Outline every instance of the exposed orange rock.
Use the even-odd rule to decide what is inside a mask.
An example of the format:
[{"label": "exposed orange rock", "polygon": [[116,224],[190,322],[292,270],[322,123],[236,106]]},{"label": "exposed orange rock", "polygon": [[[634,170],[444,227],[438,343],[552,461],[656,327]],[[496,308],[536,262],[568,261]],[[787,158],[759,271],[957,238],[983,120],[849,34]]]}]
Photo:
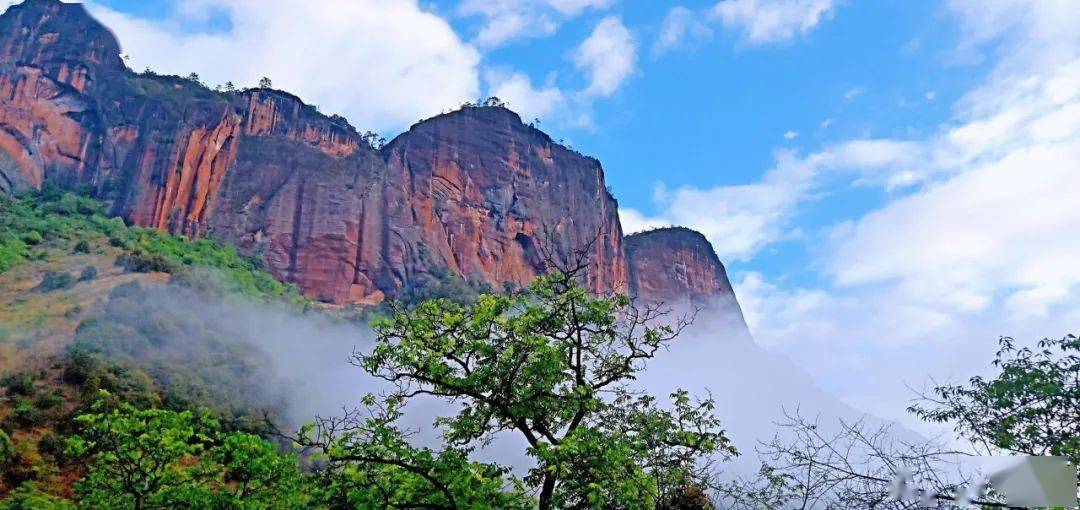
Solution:
[{"label": "exposed orange rock", "polygon": [[212,207],[213,201],[207,199],[214,196],[225,174],[232,164],[235,157],[237,141],[240,131],[240,118],[231,114],[221,124],[208,128],[195,128],[190,134],[185,144],[178,148],[174,171],[169,174],[155,209],[154,226],[161,229],[182,232],[189,235],[197,235],[203,232],[202,228]]},{"label": "exposed orange rock", "polygon": [[[136,74],[123,65],[115,38],[79,5],[52,0],[28,0],[0,15],[0,192],[15,192],[52,183],[68,187],[87,185],[116,213],[132,223],[190,236],[211,236],[261,258],[266,268],[282,280],[295,283],[304,293],[334,303],[376,303],[415,287],[435,284],[450,274],[496,290],[525,285],[545,269],[544,250],[564,260],[576,249],[589,248],[588,286],[594,293],[628,290],[652,293],[653,286],[631,279],[614,197],[607,191],[600,162],[565,148],[503,107],[472,107],[419,122],[380,151],[372,148],[341,117],[327,117],[291,94],[262,88],[222,94],[177,77]],[[725,289],[693,284],[693,277],[669,288],[698,294]]]},{"label": "exposed orange rock", "polygon": [[650,302],[674,303],[687,300],[696,305],[720,305],[734,311],[738,322],[743,323],[742,314],[724,267],[707,239],[700,233],[684,227],[670,227],[630,235],[625,238],[626,251],[629,266],[630,292],[638,298]]},{"label": "exposed orange rock", "polygon": [[601,293],[625,288],[626,267],[621,244],[622,236],[615,199],[607,192],[600,163],[553,142],[546,134],[522,123],[518,115],[501,107],[467,108],[417,124],[385,148],[392,191],[405,199],[389,205],[393,230],[414,234],[400,237],[388,256],[422,274],[442,265],[472,281],[483,282],[498,290],[505,285],[521,287],[545,270],[541,247],[564,257],[574,249],[590,247],[592,255],[587,273],[589,288]]},{"label": "exposed orange rock", "polygon": [[359,148],[360,142],[354,134],[341,127],[326,121],[325,117],[316,114],[313,107],[305,105],[297,98],[283,92],[258,89],[247,92],[245,134],[252,136],[264,136],[279,135],[293,140],[302,141],[317,148],[325,154],[337,157],[346,157],[354,153]]},{"label": "exposed orange rock", "polygon": [[44,181],[47,167],[54,174],[69,177],[83,172],[89,134],[75,118],[87,108],[81,97],[68,92],[65,86],[48,76],[39,68],[31,66],[17,66],[8,73],[0,74],[0,131],[0,147],[17,169],[0,169],[0,189],[17,190],[28,187],[40,187]]}]

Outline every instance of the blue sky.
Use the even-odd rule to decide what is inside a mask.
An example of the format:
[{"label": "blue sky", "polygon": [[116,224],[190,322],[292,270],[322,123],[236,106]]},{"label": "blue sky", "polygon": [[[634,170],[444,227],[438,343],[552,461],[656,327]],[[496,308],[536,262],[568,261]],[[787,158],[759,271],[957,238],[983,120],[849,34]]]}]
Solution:
[{"label": "blue sky", "polygon": [[1080,211],[1071,205],[1080,188],[1080,43],[1073,20],[1080,18],[1080,5],[1071,0],[846,1],[842,0],[436,0],[317,0],[300,4],[286,0],[94,1],[90,11],[117,32],[134,68],[181,74],[197,71],[205,82],[253,85],[262,75],[327,111],[344,113],[357,127],[393,136],[413,122],[482,95],[497,94],[528,119],[538,116],[544,130],[602,161],[628,230],[673,223],[700,229],[713,243],[730,272],[757,341],[803,365],[829,391],[866,410],[901,419],[909,385],[969,375],[987,365],[999,334],[1029,339],[1063,335],[1080,320],[1080,264],[1064,254],[1080,252]]},{"label": "blue sky", "polygon": [[[543,129],[602,161],[620,203],[648,215],[658,213],[652,197],[658,183],[673,189],[683,186],[704,187],[752,183],[772,164],[777,148],[806,152],[834,141],[854,138],[908,136],[925,133],[950,118],[950,105],[985,69],[985,62],[959,62],[954,53],[960,28],[939,3],[926,1],[824,2],[830,6],[813,26],[792,35],[763,42],[748,41],[747,31],[715,21],[703,21],[712,35],[693,37],[666,51],[656,50],[671,5],[665,2],[578,0],[583,7],[571,16],[543,6],[525,12],[525,2],[475,2],[471,4],[520,5],[524,12],[549,17],[558,27],[540,34],[526,33],[484,51],[483,67],[524,73],[536,85],[553,85],[567,97],[588,86],[589,77],[574,65],[574,50],[601,21],[614,17],[630,32],[637,54],[634,67],[610,96],[567,102],[572,113],[553,111],[540,114]],[[196,18],[175,15],[176,8],[163,1],[102,0],[97,3],[137,18],[175,24],[169,30],[190,33],[226,33],[232,28],[228,3],[204,2],[209,15]],[[840,187],[799,212],[799,227],[815,231],[878,206],[889,198],[871,190],[850,190]],[[733,270],[765,271],[797,284],[822,284],[816,272],[800,270],[811,256],[800,243],[782,242],[746,257],[728,261]],[[421,5],[446,20],[463,41],[475,41],[485,27],[502,21],[469,11],[460,0],[442,0]],[[704,20],[716,2],[698,0],[680,5]],[[380,130],[388,138],[408,126],[406,122],[390,122],[358,128]],[[490,83],[480,77],[480,93],[492,93]],[[574,117],[581,112],[589,118],[585,126]]]}]

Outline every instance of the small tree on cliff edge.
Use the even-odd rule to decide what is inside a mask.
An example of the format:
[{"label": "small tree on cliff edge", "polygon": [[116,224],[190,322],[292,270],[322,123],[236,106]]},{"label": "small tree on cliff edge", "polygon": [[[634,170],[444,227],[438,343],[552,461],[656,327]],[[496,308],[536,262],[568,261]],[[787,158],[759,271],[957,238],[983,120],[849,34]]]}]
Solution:
[{"label": "small tree on cliff edge", "polygon": [[[462,404],[456,414],[435,419],[444,431],[444,450],[469,453],[499,433],[519,434],[528,444],[525,454],[536,463],[522,482],[535,492],[540,508],[663,508],[690,489],[707,485],[707,459],[728,458],[736,453],[713,415],[713,400],[695,400],[682,390],[672,395],[672,405],[661,408],[651,396],[631,393],[625,385],[688,324],[680,320],[674,326],[652,325],[664,314],[656,307],[636,309],[625,295],[595,299],[574,282],[583,266],[538,278],[525,293],[517,296],[483,295],[469,307],[437,298],[410,309],[397,308],[390,318],[375,322],[378,343],[369,354],[354,354],[354,364],[398,387],[391,402],[404,402],[423,394]],[[333,445],[333,432],[315,434],[332,460],[399,461],[413,459],[396,450],[392,459],[381,459],[369,440],[357,441],[355,436]],[[455,483],[441,483],[433,473],[429,454],[422,470],[428,483],[443,486],[450,497]]]},{"label": "small tree on cliff edge", "polygon": [[267,77],[262,77],[259,82],[258,86],[261,88],[267,89],[272,88],[272,81]]}]

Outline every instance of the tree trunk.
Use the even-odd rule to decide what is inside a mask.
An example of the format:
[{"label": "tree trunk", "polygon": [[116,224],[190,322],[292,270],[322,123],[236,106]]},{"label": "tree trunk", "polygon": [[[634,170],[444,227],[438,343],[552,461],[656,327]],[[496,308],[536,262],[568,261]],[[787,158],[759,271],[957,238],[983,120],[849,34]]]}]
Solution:
[{"label": "tree trunk", "polygon": [[539,510],[550,510],[552,507],[552,501],[551,501],[554,490],[556,480],[554,476],[549,473],[545,475],[544,480],[539,498]]}]

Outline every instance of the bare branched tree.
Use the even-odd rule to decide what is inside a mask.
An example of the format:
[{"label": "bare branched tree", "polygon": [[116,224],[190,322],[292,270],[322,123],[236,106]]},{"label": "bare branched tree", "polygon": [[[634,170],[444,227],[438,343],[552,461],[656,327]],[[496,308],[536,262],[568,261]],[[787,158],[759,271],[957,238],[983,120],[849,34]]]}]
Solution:
[{"label": "bare branched tree", "polygon": [[785,412],[785,420],[777,425],[784,431],[757,448],[764,464],[756,477],[722,484],[718,508],[734,510],[780,509],[865,509],[968,508],[972,505],[987,508],[1009,508],[994,497],[979,495],[977,479],[963,461],[971,454],[950,448],[935,440],[906,440],[890,425],[871,425],[862,419],[854,421],[839,420],[836,428],[828,429],[796,412]]}]

